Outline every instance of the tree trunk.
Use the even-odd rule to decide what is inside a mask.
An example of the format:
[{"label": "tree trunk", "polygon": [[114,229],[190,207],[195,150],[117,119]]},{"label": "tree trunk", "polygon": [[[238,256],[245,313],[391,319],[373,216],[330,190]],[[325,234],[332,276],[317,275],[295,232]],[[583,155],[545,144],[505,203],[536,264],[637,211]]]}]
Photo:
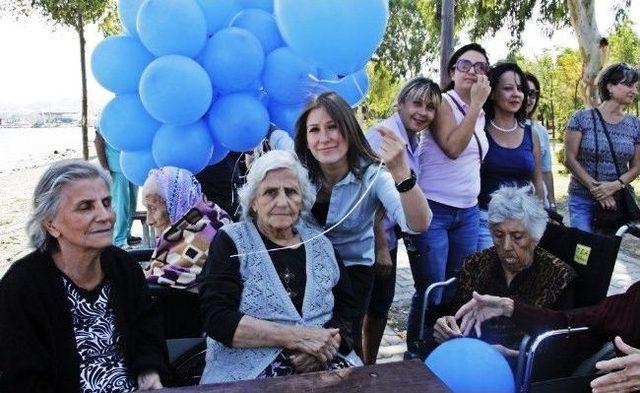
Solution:
[{"label": "tree trunk", "polygon": [[453,51],[454,25],[454,0],[442,0],[441,19],[441,33],[440,37],[441,47],[440,70],[441,70],[440,79],[440,85],[443,90],[448,83],[449,83],[450,79],[449,73],[447,69],[447,63]]},{"label": "tree trunk", "polygon": [[596,82],[596,78],[602,66],[603,59],[600,47],[601,36],[597,26],[594,14],[594,0],[567,0],[569,11],[570,21],[577,38],[583,61],[581,86],[585,101],[589,105],[593,106],[597,105],[598,101]]},{"label": "tree trunk", "polygon": [[82,111],[80,121],[82,136],[82,144],[83,158],[87,161],[89,157],[88,142],[88,124],[87,126],[88,109],[86,68],[85,49],[86,42],[84,32],[84,22],[81,14],[78,17],[78,22],[77,31],[79,36],[80,50],[81,73],[82,83]]}]

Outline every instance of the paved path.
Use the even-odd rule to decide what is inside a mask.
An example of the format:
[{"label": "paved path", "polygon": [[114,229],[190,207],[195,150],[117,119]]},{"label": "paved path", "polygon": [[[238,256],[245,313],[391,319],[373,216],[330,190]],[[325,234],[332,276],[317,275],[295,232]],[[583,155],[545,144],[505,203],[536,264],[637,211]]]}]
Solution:
[{"label": "paved path", "polygon": [[[398,250],[398,265],[396,286],[396,290],[392,307],[402,310],[402,312],[406,317],[413,292],[413,282],[406,252],[404,245],[400,242]],[[640,280],[640,260],[631,257],[622,250],[621,250],[618,255],[611,282],[609,289],[609,295],[625,292],[624,291],[633,283]],[[406,331],[397,331],[387,326],[383,338],[378,356],[378,362],[382,363],[402,360],[404,352],[406,351]]]}]

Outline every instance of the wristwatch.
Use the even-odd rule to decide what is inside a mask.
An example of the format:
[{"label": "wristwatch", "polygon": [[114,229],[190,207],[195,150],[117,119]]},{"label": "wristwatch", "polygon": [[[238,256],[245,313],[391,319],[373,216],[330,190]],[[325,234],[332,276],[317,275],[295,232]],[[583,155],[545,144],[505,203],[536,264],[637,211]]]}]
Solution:
[{"label": "wristwatch", "polygon": [[395,186],[399,193],[403,193],[408,191],[414,187],[417,181],[417,177],[415,172],[411,168],[410,172],[410,176],[400,182],[395,184]]},{"label": "wristwatch", "polygon": [[618,178],[617,180],[620,184],[621,186],[620,188],[622,189],[626,187],[626,185],[622,179]]}]

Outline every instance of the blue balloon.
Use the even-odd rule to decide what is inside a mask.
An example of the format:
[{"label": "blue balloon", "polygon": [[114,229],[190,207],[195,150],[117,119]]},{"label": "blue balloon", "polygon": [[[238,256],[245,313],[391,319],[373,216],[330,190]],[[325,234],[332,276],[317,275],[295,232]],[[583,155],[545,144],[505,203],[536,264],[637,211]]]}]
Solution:
[{"label": "blue balloon", "polygon": [[138,186],[142,186],[148,177],[148,173],[150,170],[158,167],[154,160],[150,148],[149,150],[131,151],[122,151],[120,155],[120,165],[123,173],[127,179]]},{"label": "blue balloon", "polygon": [[102,112],[99,125],[101,133],[105,140],[113,147],[118,150],[140,150],[150,148],[154,136],[161,123],[149,115],[137,94],[123,94],[115,97],[105,106]]},{"label": "blue balloon", "polygon": [[269,127],[269,115],[267,111],[257,98],[248,94],[229,94],[214,102],[208,114],[208,121],[211,132],[215,140],[219,141],[223,146],[232,151],[241,152],[250,150],[257,146],[267,134]]},{"label": "blue balloon", "polygon": [[249,31],[257,37],[263,48],[266,55],[275,49],[284,46],[284,42],[281,36],[277,25],[275,19],[271,13],[257,8],[250,8],[242,11],[235,16],[231,22],[230,26],[241,28]]},{"label": "blue balloon", "polygon": [[287,131],[292,138],[295,136],[295,125],[299,116],[302,112],[305,105],[287,105],[281,104],[275,101],[271,101],[268,106],[269,113],[272,124],[273,123],[281,129]]},{"label": "blue balloon", "polygon": [[460,338],[447,341],[436,348],[424,362],[454,393],[479,393],[483,392],[502,393],[515,393],[515,384],[512,371],[504,357],[490,345],[480,340],[469,338]]},{"label": "blue balloon", "polygon": [[318,88],[318,83],[314,81],[317,73],[317,69],[294,53],[289,47],[283,47],[275,50],[268,55],[265,64],[263,75],[263,83],[266,91],[270,98],[284,104],[299,104],[307,101],[310,97]]},{"label": "blue balloon", "polygon": [[158,56],[173,54],[182,55],[189,57],[194,57],[200,53],[205,44],[207,37],[207,23],[203,11],[195,0],[145,0],[138,13],[137,20],[137,28],[140,39],[150,52]]},{"label": "blue balloon", "polygon": [[258,8],[266,11],[270,13],[273,13],[274,9],[274,1],[272,0],[239,0],[240,4],[245,8]]},{"label": "blue balloon", "polygon": [[340,95],[343,99],[353,107],[355,107],[365,99],[369,86],[369,80],[365,67],[359,71],[345,76],[341,78],[336,77],[325,80],[323,80],[321,84],[329,90],[334,91]]},{"label": "blue balloon", "polygon": [[157,132],[153,141],[152,152],[155,162],[160,166],[173,166],[186,169],[195,174],[200,172],[203,168],[207,166],[212,154],[212,141],[206,123],[201,120],[185,126],[163,125]]},{"label": "blue balloon", "polygon": [[211,36],[219,30],[228,26],[233,17],[242,10],[242,7],[237,0],[197,0],[197,1],[204,13],[207,23],[207,27],[208,35]]},{"label": "blue balloon", "polygon": [[229,154],[229,150],[227,149],[215,139],[212,134],[211,137],[213,144],[213,152],[208,164],[208,166],[217,164],[225,158]]},{"label": "blue balloon", "polygon": [[310,0],[275,0],[275,17],[281,33],[286,43],[302,57],[319,67],[330,69],[343,75],[355,72],[363,67],[374,53],[382,40],[386,27],[389,11],[388,0]]},{"label": "blue balloon", "polygon": [[134,37],[138,37],[138,34],[136,26],[137,15],[138,11],[144,0],[118,0],[118,10],[119,18],[124,29],[130,35]]},{"label": "blue balloon", "polygon": [[211,103],[213,92],[210,79],[205,70],[195,61],[187,57],[175,55],[168,55],[156,59],[146,68],[141,77],[140,84],[140,96],[145,108],[155,118],[165,123],[177,125],[184,125],[192,123],[201,118],[207,111]]},{"label": "blue balloon", "polygon": [[230,27],[219,31],[209,39],[203,52],[198,59],[210,76],[213,86],[224,94],[246,90],[256,84],[262,72],[265,60],[262,46],[257,38],[246,30],[234,27]]},{"label": "blue balloon", "polygon": [[141,74],[148,65],[155,57],[142,45],[138,39],[124,35],[118,35],[109,37],[103,40],[97,45],[92,54],[91,61],[92,72],[97,81],[106,89],[118,94],[125,93],[132,93],[137,91]]}]

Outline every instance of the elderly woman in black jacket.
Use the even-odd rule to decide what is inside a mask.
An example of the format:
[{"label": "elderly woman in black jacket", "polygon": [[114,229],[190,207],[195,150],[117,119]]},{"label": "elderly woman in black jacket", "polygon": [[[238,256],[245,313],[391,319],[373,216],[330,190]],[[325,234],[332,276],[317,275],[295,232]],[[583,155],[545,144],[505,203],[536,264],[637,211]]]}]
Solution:
[{"label": "elderly woman in black jacket", "polygon": [[161,388],[160,374],[163,370],[166,350],[157,312],[151,305],[142,271],[127,253],[111,245],[115,215],[111,207],[110,180],[106,173],[88,162],[71,160],[56,163],[46,170],[35,189],[32,212],[27,225],[30,242],[37,249],[15,263],[0,282],[0,392],[75,392],[98,391],[125,392]]}]

